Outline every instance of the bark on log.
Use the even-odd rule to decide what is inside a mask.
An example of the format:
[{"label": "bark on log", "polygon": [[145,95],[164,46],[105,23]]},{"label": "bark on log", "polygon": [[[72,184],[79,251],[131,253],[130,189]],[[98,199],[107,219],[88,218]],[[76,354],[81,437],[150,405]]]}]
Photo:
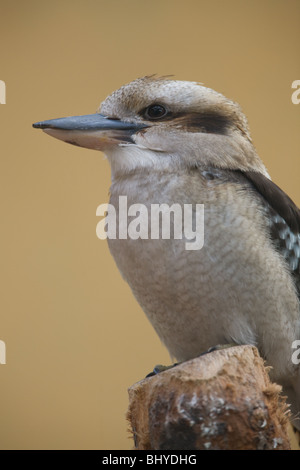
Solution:
[{"label": "bark on log", "polygon": [[251,346],[238,346],[209,353],[181,364],[135,384],[129,388],[129,408],[127,417],[130,423],[134,438],[135,448],[141,450],[191,450],[218,449],[245,450],[290,449],[287,427],[289,414],[288,407],[280,394],[281,386],[271,383],[263,361],[256,348]]}]

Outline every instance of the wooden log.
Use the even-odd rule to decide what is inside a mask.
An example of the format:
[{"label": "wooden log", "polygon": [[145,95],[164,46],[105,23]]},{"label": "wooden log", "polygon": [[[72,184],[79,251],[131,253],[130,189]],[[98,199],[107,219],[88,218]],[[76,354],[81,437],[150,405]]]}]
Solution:
[{"label": "wooden log", "polygon": [[290,422],[288,428],[288,432],[290,441],[291,449],[292,450],[300,450],[300,432],[293,427]]},{"label": "wooden log", "polygon": [[136,450],[200,450],[207,449],[254,450],[266,449],[288,450],[290,446],[287,428],[288,424],[289,410],[284,398],[280,395],[281,387],[271,382],[263,362],[256,348],[252,346],[237,346],[212,352],[183,363],[151,377],[142,380],[129,388],[129,407],[127,417],[130,423]]}]

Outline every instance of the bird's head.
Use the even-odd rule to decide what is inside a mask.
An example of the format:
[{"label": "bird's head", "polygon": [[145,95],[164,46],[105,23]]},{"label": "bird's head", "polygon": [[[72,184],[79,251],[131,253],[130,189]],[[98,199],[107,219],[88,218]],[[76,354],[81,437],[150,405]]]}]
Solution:
[{"label": "bird's head", "polygon": [[147,76],[133,81],[117,90],[105,99],[96,114],[56,119],[35,123],[34,127],[43,129],[46,133],[71,144],[103,151],[109,159],[112,169],[112,173],[116,176],[146,168],[157,170],[212,166],[221,168],[259,171],[267,175],[267,171],[253,147],[246,118],[239,105],[213,90],[194,82],[171,80],[164,77]]}]

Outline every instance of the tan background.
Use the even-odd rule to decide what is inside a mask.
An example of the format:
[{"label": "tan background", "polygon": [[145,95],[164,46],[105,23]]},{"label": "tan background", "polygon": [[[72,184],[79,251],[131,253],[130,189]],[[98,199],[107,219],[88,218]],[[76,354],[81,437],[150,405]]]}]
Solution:
[{"label": "tan background", "polygon": [[1,140],[0,205],[1,223],[0,338],[7,343],[7,364],[0,367],[0,448],[78,448],[127,449],[131,447],[125,416],[127,405],[127,387],[142,378],[156,363],[169,363],[168,355],[116,269],[105,242],[96,238],[96,207],[107,201],[111,172],[103,154],[67,145],[31,128],[33,122],[45,119],[94,112],[102,100],[113,90],[137,77],[152,73],[173,74],[179,79],[200,81],[239,102],[248,116],[254,142],[275,181],[300,205],[299,164],[300,134],[300,106],[291,103],[291,83],[300,77],[299,49],[300,37],[300,0],[209,0],[162,0],[158,1],[124,0],[29,0],[25,2],[9,0],[0,2],[0,77],[7,85],[7,105],[0,105]]}]

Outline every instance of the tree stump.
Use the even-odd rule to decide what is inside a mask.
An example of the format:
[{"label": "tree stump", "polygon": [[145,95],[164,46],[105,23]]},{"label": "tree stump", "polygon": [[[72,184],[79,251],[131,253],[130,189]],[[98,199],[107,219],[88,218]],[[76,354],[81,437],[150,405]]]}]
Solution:
[{"label": "tree stump", "polygon": [[275,383],[271,383],[262,359],[254,346],[237,346],[212,352],[183,363],[139,382],[129,388],[129,407],[127,416],[134,436],[135,448],[141,450],[198,450],[211,449],[246,450],[291,449],[287,430],[289,413],[285,399],[280,395],[281,387]]}]

